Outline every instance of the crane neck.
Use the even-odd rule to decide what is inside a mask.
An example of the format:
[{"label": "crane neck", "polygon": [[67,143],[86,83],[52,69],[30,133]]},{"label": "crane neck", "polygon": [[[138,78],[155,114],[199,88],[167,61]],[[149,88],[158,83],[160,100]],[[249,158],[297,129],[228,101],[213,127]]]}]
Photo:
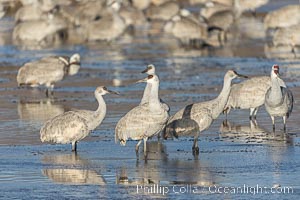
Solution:
[{"label": "crane neck", "polygon": [[226,104],[227,103],[231,88],[231,79],[228,79],[224,78],[223,87],[220,93],[216,99],[214,100],[213,101],[211,111],[212,109],[212,115],[213,119],[215,119],[220,115],[224,108]]},{"label": "crane neck", "polygon": [[159,93],[159,82],[153,82],[155,83],[151,83],[151,87],[149,100],[149,104],[151,111],[152,109],[157,110],[161,109],[160,101],[158,91]]},{"label": "crane neck", "polygon": [[144,91],[142,99],[140,104],[144,104],[149,102],[149,100],[151,89],[151,84],[149,83],[147,83]]},{"label": "crane neck", "polygon": [[95,118],[99,119],[96,121],[100,120],[103,120],[104,116],[105,118],[106,112],[106,104],[104,100],[102,95],[98,94],[95,94],[96,100],[97,98],[98,106],[98,107],[94,114],[95,116]]},{"label": "crane neck", "polygon": [[282,101],[282,93],[280,83],[277,77],[271,76],[271,85],[270,89],[269,98],[270,99],[273,101],[271,102],[278,103]]}]

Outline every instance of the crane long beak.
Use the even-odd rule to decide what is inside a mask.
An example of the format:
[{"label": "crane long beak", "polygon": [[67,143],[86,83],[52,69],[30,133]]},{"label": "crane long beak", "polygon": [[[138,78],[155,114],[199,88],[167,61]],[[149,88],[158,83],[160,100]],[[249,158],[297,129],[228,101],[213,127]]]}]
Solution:
[{"label": "crane long beak", "polygon": [[240,78],[247,78],[249,77],[238,73],[235,74]]},{"label": "crane long beak", "polygon": [[136,82],[134,83],[140,83],[147,82],[148,78],[147,76],[147,78],[139,80]]},{"label": "crane long beak", "polygon": [[140,73],[147,73],[148,72],[148,68],[147,68]]},{"label": "crane long beak", "polygon": [[109,90],[106,91],[111,94],[120,95],[120,93],[115,91]]}]

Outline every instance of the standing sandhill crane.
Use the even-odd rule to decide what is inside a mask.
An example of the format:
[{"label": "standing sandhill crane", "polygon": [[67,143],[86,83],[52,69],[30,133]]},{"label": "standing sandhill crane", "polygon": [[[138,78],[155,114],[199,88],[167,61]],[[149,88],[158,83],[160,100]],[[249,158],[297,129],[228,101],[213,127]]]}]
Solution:
[{"label": "standing sandhill crane", "polygon": [[139,140],[136,146],[136,153],[138,153],[139,146],[144,139],[144,153],[145,159],[147,154],[146,151],[146,143],[148,138],[158,134],[164,127],[168,119],[169,115],[160,101],[158,92],[159,90],[159,78],[155,75],[149,75],[148,77],[137,82],[146,82],[151,84],[151,88],[149,102],[138,106],[134,108],[130,111],[123,117],[119,121],[116,126],[115,131],[115,142],[120,141],[121,145],[125,146],[128,139]]},{"label": "standing sandhill crane", "polygon": [[[201,47],[204,43],[204,42],[207,38],[207,24],[195,18],[188,10],[182,9],[181,9],[179,14],[175,15],[172,19],[165,24],[164,29],[165,33],[171,34],[172,35],[179,40],[182,45],[186,46],[193,45],[196,47]],[[186,30],[187,31],[182,31],[182,30]]]},{"label": "standing sandhill crane", "polygon": [[251,121],[252,118],[256,119],[256,115],[259,107],[264,104],[265,100],[265,95],[271,84],[270,77],[266,76],[261,76],[257,77],[254,77],[240,83],[232,85],[229,97],[226,106],[224,107],[224,111],[226,115],[230,112],[231,108],[238,109],[250,109],[250,113],[249,117]]},{"label": "standing sandhill crane", "polygon": [[188,121],[190,123],[195,121],[198,125],[199,130],[194,136],[194,143],[192,149],[194,153],[198,154],[199,152],[198,141],[199,133],[209,128],[213,121],[213,120],[217,118],[223,110],[227,102],[230,92],[231,86],[231,82],[234,78],[241,77],[247,78],[247,77],[239,74],[232,70],[228,70],[224,77],[224,82],[222,90],[218,97],[214,99],[209,101],[192,104],[189,105],[180,110],[174,115],[170,118],[168,122],[164,131],[164,139],[171,135],[179,136],[181,135],[185,135],[185,129],[181,128],[182,124],[182,120]]},{"label": "standing sandhill crane", "polygon": [[269,29],[274,29],[282,27],[289,27],[300,23],[300,5],[288,5],[276,10],[270,12],[265,16],[264,21],[264,25],[266,30]]},{"label": "standing sandhill crane", "polygon": [[[151,85],[152,84],[148,83],[147,84],[144,91],[142,99],[140,105],[147,103],[149,103],[149,101],[151,93],[150,94],[151,90]],[[147,68],[143,71],[141,72],[143,73],[147,73],[149,75],[156,75],[155,72],[155,66],[152,64],[148,65]],[[168,105],[161,99],[160,100],[160,101],[167,112],[169,112],[170,109]]]},{"label": "standing sandhill crane", "polygon": [[46,122],[40,131],[40,138],[42,142],[51,142],[63,144],[70,143],[72,144],[72,151],[77,151],[77,141],[81,140],[87,136],[93,130],[100,125],[104,118],[106,114],[106,104],[102,96],[108,93],[118,94],[117,92],[111,91],[104,86],[100,86],[96,88],[94,93],[96,98],[98,102],[98,107],[96,111],[84,110],[69,111],[57,116],[50,120]]},{"label": "standing sandhill crane", "polygon": [[300,22],[299,20],[299,24],[288,27],[283,28],[279,28],[275,30],[272,40],[274,46],[290,46],[291,50],[295,57],[297,56],[296,53],[296,46],[299,46],[300,44],[300,36],[299,38],[300,32]]},{"label": "standing sandhill crane", "polygon": [[286,120],[290,115],[292,111],[293,107],[293,96],[292,92],[288,89],[284,82],[279,76],[279,67],[278,65],[274,65],[272,66],[271,75],[271,86],[268,90],[265,97],[265,105],[266,109],[270,116],[272,120],[273,128],[274,131],[275,129],[275,117],[283,117],[284,129],[285,131],[286,129]]},{"label": "standing sandhill crane", "polygon": [[40,85],[45,85],[47,88],[46,93],[48,97],[49,92],[53,93],[54,84],[59,81],[60,81],[67,75],[75,75],[78,71],[80,67],[80,54],[75,54],[70,57],[45,57],[40,60],[27,63],[22,66],[19,70],[17,76],[17,81],[19,86],[26,85],[33,87],[37,87]]},{"label": "standing sandhill crane", "polygon": [[218,12],[214,13],[210,18],[206,19],[207,20],[208,28],[210,31],[213,30],[218,30],[219,32],[218,38],[221,45],[223,45],[227,40],[227,34],[229,30],[233,24],[235,19],[233,10],[229,9],[230,10],[225,10]]},{"label": "standing sandhill crane", "polygon": [[13,38],[13,42],[18,45],[24,46],[27,48],[33,48],[33,49],[46,47],[54,44],[58,44],[62,42],[65,38],[63,37],[68,25],[65,20],[61,16],[50,14],[48,14],[46,19],[35,20],[31,21],[26,21],[17,24],[14,28],[12,36]]},{"label": "standing sandhill crane", "polygon": [[113,1],[107,6],[106,10],[101,12],[101,15],[94,20],[87,24],[83,25],[84,36],[87,41],[105,41],[109,42],[114,40],[120,37],[125,31],[127,27],[124,19],[120,16],[118,12],[121,7],[120,3],[117,1]]}]

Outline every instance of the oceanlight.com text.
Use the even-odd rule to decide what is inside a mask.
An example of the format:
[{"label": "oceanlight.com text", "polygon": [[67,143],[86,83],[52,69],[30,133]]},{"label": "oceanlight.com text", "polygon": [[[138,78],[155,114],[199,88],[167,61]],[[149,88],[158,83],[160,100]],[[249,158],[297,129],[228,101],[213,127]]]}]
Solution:
[{"label": "oceanlight.com text", "polygon": [[284,187],[278,186],[270,187],[262,186],[258,184],[254,186],[250,186],[245,184],[241,186],[223,186],[213,185],[208,187],[204,187],[193,185],[179,185],[167,186],[156,184],[152,184],[154,185],[137,185],[136,188],[136,193],[139,194],[156,194],[161,195],[172,194],[197,194],[201,193],[212,194],[250,194],[254,195],[259,194],[292,194],[293,192],[293,188],[291,187]]}]

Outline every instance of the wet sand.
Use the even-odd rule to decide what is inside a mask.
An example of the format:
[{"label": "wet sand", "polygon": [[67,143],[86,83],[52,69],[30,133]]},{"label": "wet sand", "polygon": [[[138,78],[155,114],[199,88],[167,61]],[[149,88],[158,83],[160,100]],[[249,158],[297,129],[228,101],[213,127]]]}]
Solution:
[{"label": "wet sand", "polygon": [[[160,44],[172,41],[165,38],[156,37],[151,39],[142,37],[113,44],[67,45],[62,48],[37,51],[24,50],[8,45],[0,46],[0,181],[0,199],[128,199],[176,198],[181,199],[263,199],[267,198],[278,199],[298,199],[300,194],[299,172],[300,168],[300,129],[299,125],[300,109],[298,101],[300,97],[300,60],[268,58],[261,43],[255,42],[217,49],[194,50]],[[192,153],[192,137],[184,137],[172,140],[159,140],[155,137],[148,141],[148,160],[144,161],[141,150],[138,161],[134,149],[136,142],[130,140],[124,148],[114,142],[114,128],[119,118],[139,103],[145,85],[128,85],[145,76],[139,73],[150,63],[156,64],[161,81],[160,97],[171,106],[171,115],[187,104],[208,100],[217,96],[221,89],[225,72],[230,68],[248,76],[269,75],[271,67],[274,63],[280,64],[282,77],[293,92],[295,103],[292,115],[288,120],[287,131],[283,133],[283,126],[281,119],[277,119],[276,132],[272,132],[271,120],[263,107],[258,111],[257,125],[250,124],[248,118],[248,110],[235,110],[231,112],[225,124],[225,116],[221,115],[208,130],[202,133],[199,138],[200,155],[194,157]],[[93,95],[94,89],[101,84],[120,92],[122,96],[105,95],[107,106],[106,120],[88,137],[78,143],[78,154],[71,153],[71,145],[60,145],[42,144],[39,139],[39,129],[48,118],[72,109],[96,109],[96,102]],[[48,55],[57,54],[69,55],[77,51],[82,57],[82,67],[77,75],[68,77],[56,86],[53,99],[47,99],[43,89],[18,88],[15,78],[19,67],[22,63]],[[272,186],[291,187],[293,191],[285,194],[280,190],[272,194],[270,190]],[[249,187],[247,191],[224,193],[224,187]],[[255,190],[249,188],[258,186],[264,188],[259,194],[254,194]]]}]

